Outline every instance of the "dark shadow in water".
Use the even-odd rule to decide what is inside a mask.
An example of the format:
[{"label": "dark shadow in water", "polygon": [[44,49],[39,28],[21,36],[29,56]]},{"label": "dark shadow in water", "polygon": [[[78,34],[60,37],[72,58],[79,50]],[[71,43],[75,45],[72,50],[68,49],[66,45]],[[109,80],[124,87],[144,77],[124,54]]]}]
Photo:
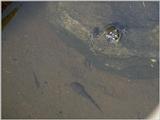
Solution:
[{"label": "dark shadow in water", "polygon": [[[58,32],[57,33],[62,40],[69,46],[75,48],[75,50],[77,50],[83,55],[84,55],[87,61],[88,62],[93,65],[97,68],[102,70],[107,71],[107,73],[117,74],[122,76],[127,77],[130,79],[154,79],[158,78],[158,71],[159,71],[158,67],[154,67],[152,68],[148,62],[148,58],[140,57],[132,57],[124,59],[120,59],[112,57],[113,58],[110,58],[101,54],[96,55],[96,56],[89,50],[89,46],[74,36],[72,34],[61,28],[58,28]],[[122,65],[127,66],[120,70],[114,69],[110,67],[105,66],[105,63],[111,63],[109,62],[113,63],[124,64]],[[154,66],[158,66],[159,65],[159,61],[158,63]],[[56,29],[55,27],[54,29]]]},{"label": "dark shadow in water", "polygon": [[152,28],[156,25],[158,25],[159,21],[159,2],[136,2],[131,1],[129,2],[111,2],[110,5],[112,9],[113,13],[112,18],[113,21],[122,23],[123,24],[127,25],[127,27],[132,28]]}]

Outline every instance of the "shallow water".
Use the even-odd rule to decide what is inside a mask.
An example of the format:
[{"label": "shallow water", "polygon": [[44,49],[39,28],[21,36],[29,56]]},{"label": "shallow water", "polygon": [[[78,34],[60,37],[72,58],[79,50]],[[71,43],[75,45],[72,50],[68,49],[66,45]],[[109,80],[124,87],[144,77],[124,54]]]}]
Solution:
[{"label": "shallow water", "polygon": [[[50,23],[51,15],[48,11],[48,6],[57,4],[53,2],[22,2],[22,6],[15,17],[4,29],[2,33],[2,117],[5,118],[123,118],[146,118],[158,104],[158,78],[138,79],[133,80],[128,77],[120,75],[121,74],[102,69],[100,62],[104,60],[94,58],[91,53],[87,51],[88,46],[78,41],[72,43],[76,38],[70,34],[59,34],[59,30]],[[108,2],[107,4],[101,3],[109,7],[112,14],[104,14],[103,16],[109,15],[107,22],[113,21],[115,20],[124,24],[127,24],[129,28],[139,29],[139,27],[147,29],[151,29],[155,26],[158,26],[158,2],[145,3],[139,2],[124,2],[120,4],[116,2]],[[78,82],[82,84],[87,92],[100,107],[103,112],[99,112],[92,103],[78,94],[70,87],[72,82]],[[95,65],[85,60],[88,55],[87,59],[93,57]],[[142,10],[146,11],[144,13],[138,12]],[[132,70],[137,70],[133,66]],[[97,6],[93,3],[92,3],[95,8]],[[129,73],[131,69],[128,68]],[[143,72],[143,66],[141,70]],[[156,47],[154,50],[157,51]]]}]

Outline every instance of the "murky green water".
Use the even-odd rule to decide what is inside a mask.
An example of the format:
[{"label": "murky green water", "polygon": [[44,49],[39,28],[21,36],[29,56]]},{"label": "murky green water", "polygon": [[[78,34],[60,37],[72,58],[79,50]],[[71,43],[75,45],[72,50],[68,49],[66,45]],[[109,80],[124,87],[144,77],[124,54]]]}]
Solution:
[{"label": "murky green water", "polygon": [[[114,22],[118,22],[124,25],[128,33],[122,40],[123,44],[130,50],[138,50],[137,54],[133,57],[125,58],[109,57],[102,54],[95,55],[89,50],[89,46],[68,31],[59,26],[56,21],[60,14],[55,11],[57,8],[58,2],[22,2],[22,6],[18,11],[16,15],[10,23],[4,29],[2,33],[2,117],[5,118],[122,118],[146,118],[158,104],[158,91],[159,55],[159,34],[158,14],[159,9],[158,2],[74,2],[76,3],[70,2],[64,4],[66,8],[71,14],[73,10],[78,11],[72,13],[79,13],[79,15],[73,14],[73,16],[79,16],[76,19],[82,22],[87,28],[92,30],[96,26],[102,27],[105,25]],[[118,70],[113,67],[106,67],[104,64],[115,66],[119,66],[123,69]],[[78,83],[80,84],[76,89],[76,85],[72,90],[72,83]],[[95,107],[99,106],[100,110]],[[81,15],[84,15],[83,20]]]}]

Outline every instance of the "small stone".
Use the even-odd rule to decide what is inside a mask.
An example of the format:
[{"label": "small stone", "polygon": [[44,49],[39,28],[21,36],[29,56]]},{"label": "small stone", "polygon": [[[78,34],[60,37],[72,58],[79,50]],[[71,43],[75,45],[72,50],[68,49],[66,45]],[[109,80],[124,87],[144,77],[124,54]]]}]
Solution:
[{"label": "small stone", "polygon": [[154,63],[156,62],[156,59],[151,58],[150,61]]},{"label": "small stone", "polygon": [[105,66],[109,66],[108,62],[107,64],[106,62]]}]

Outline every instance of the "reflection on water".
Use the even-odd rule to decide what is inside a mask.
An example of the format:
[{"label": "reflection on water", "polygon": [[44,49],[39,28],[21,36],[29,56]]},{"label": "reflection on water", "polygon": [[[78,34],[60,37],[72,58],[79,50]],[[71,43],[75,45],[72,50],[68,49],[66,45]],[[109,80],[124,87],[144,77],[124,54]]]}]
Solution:
[{"label": "reflection on water", "polygon": [[[159,41],[158,8],[158,2],[73,2],[60,2],[43,2],[39,3],[35,2],[24,2],[18,12],[14,20],[9,23],[2,33],[2,117],[5,118],[123,118],[144,118],[148,116],[158,103],[158,67],[159,63],[158,56]],[[122,58],[115,56],[109,57],[102,54],[93,54],[88,45],[76,36],[61,27],[60,13],[54,10],[58,10],[58,4],[71,15],[75,19],[84,25],[89,31],[96,27],[103,28],[103,26],[110,23],[117,22],[125,26],[127,32],[125,37],[121,40],[123,45],[128,49],[131,56]],[[97,112],[97,107],[100,108],[101,112]]]}]

